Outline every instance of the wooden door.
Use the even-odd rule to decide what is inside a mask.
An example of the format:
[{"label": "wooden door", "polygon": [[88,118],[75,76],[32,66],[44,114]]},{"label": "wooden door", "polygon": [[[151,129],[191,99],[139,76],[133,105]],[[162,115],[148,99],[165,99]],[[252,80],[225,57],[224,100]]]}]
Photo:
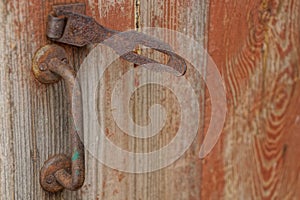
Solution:
[{"label": "wooden door", "polygon": [[[50,194],[42,190],[39,183],[39,170],[49,155],[66,152],[68,148],[68,118],[66,109],[67,103],[64,97],[64,82],[46,86],[36,81],[31,71],[32,58],[37,49],[51,42],[45,36],[47,16],[55,4],[75,3],[71,0],[40,1],[36,0],[6,0],[0,2],[0,62],[0,111],[0,199],[160,199],[300,199],[300,193],[300,147],[300,108],[300,84],[299,80],[300,46],[300,2],[296,0],[178,0],[93,0],[85,1],[88,15],[93,17],[104,26],[121,31],[132,29],[139,30],[146,27],[160,27],[178,31],[192,38],[206,49],[215,62],[225,82],[227,98],[227,116],[221,137],[211,153],[201,161],[197,156],[210,121],[211,100],[204,81],[194,74],[190,65],[186,75],[193,83],[199,99],[200,115],[198,136],[183,156],[171,165],[155,172],[140,174],[127,173],[112,169],[102,164],[87,151],[86,156],[86,179],[83,188],[76,192],[66,191],[56,194]],[[156,101],[164,105],[171,114],[161,136],[149,141],[139,141],[128,137],[109,119],[105,119],[107,134],[113,142],[134,151],[153,150],[170,141],[176,133],[176,124],[180,122],[172,94],[162,88],[151,86],[145,88],[133,96],[133,100],[139,101],[140,96],[146,95],[146,101],[131,107],[134,112],[134,121],[143,120],[147,114],[147,108]],[[119,58],[106,73],[103,82],[105,95],[111,95],[113,87],[121,72],[133,68],[133,65]],[[89,50],[64,45],[74,66],[77,70]],[[134,72],[132,82],[122,86],[124,90],[134,87],[135,83],[148,78]],[[104,106],[100,112],[101,116],[109,116],[110,108]],[[153,92],[161,93],[155,96]]]}]

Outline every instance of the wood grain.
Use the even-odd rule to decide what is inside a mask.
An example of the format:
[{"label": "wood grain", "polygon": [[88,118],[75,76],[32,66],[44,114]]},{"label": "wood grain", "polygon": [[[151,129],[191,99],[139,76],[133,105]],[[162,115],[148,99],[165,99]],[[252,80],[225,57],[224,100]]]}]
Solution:
[{"label": "wood grain", "polygon": [[[193,39],[205,48],[205,44],[204,40],[205,34],[205,24],[208,4],[204,1],[180,1],[182,0],[174,1],[151,0],[147,1],[140,1],[140,13],[139,28],[156,27],[165,28],[182,33]],[[200,199],[201,197],[200,192],[201,178],[201,161],[198,157],[201,142],[203,134],[203,118],[204,114],[202,111],[199,127],[198,137],[194,142],[186,153],[178,160],[167,168],[162,169],[151,176],[152,190],[158,196],[147,199]],[[199,110],[204,111],[204,90],[205,86],[198,72],[193,67],[189,65],[188,70],[185,76],[195,90],[199,98]],[[172,101],[171,94],[166,94],[166,108],[180,113],[180,109],[190,109],[179,106]],[[174,130],[175,124],[183,122],[176,122],[176,112],[171,115],[172,124],[165,130],[160,133],[164,135],[171,131],[175,133],[169,137],[173,137],[177,134]],[[136,73],[136,79],[139,80],[146,79],[149,77],[143,77]],[[163,61],[162,56],[153,54],[154,58]],[[183,84],[180,89],[182,94],[187,90]],[[176,39],[174,38],[171,44],[180,45]],[[186,49],[187,54],[193,54],[192,49]],[[165,137],[159,142],[166,142],[169,138]],[[138,181],[142,182],[145,177],[139,177]],[[149,88],[148,93],[152,93],[151,88]],[[174,83],[176,83],[176,78],[173,79]],[[191,118],[191,124],[194,119]],[[176,46],[172,47],[176,49]]]},{"label": "wood grain", "polygon": [[[298,199],[299,195],[297,188],[300,184],[299,175],[299,164],[295,160],[300,154],[294,148],[298,135],[294,133],[299,131],[296,127],[299,111],[298,107],[299,101],[299,72],[299,33],[292,30],[300,29],[297,20],[299,13],[299,1],[215,1],[210,1],[209,50],[222,73],[226,83],[230,108],[228,117],[221,141],[211,156],[206,159],[206,163],[203,167],[203,185],[207,184],[201,196],[206,199]],[[211,176],[217,177],[217,181],[212,181]]]},{"label": "wood grain", "polygon": [[[65,191],[58,194],[50,194],[42,190],[39,183],[39,171],[45,161],[50,155],[68,152],[69,141],[68,134],[68,124],[66,100],[63,95],[65,90],[63,82],[51,85],[41,84],[35,80],[31,72],[31,61],[36,50],[49,42],[46,38],[46,20],[53,4],[71,3],[75,1],[67,0],[46,1],[24,0],[18,1],[11,0],[0,2],[0,14],[1,34],[0,47],[1,51],[0,88],[1,129],[0,140],[0,199],[90,199],[87,191],[92,195],[97,194],[98,188],[103,188],[97,184],[99,180],[88,179],[92,177],[97,177],[97,170],[90,169],[87,173],[87,181],[82,191],[76,192]],[[88,14],[108,27],[123,30],[134,27],[134,3],[122,1],[116,3],[108,0],[96,1],[86,1]],[[87,51],[66,47],[71,59],[70,62],[78,69],[79,65],[85,56]],[[98,163],[88,155],[87,160],[89,166],[98,165]],[[119,23],[111,23],[115,17]],[[92,188],[88,185],[91,180]]]},{"label": "wood grain", "polygon": [[[100,81],[99,92],[99,108],[100,124],[104,126],[106,135],[115,145],[131,152],[149,152],[157,150],[166,145],[175,137],[179,122],[179,106],[173,93],[165,88],[154,84],[150,84],[143,87],[137,87],[141,81],[151,79],[152,73],[142,73],[136,68],[131,74],[130,79],[123,82],[119,98],[124,99],[129,96],[131,99],[130,104],[124,100],[123,104],[117,105],[122,108],[129,106],[132,119],[138,124],[144,125],[149,122],[148,114],[149,107],[156,103],[160,104],[166,108],[168,115],[167,121],[164,127],[157,136],[146,139],[139,139],[130,137],[116,124],[111,113],[113,108],[111,104],[112,93],[116,83],[132,66],[115,65],[115,62],[105,73],[105,77]],[[201,169],[200,161],[197,157],[199,149],[198,139],[192,146],[193,146],[183,157],[172,165],[158,171],[141,174],[130,174],[113,170],[95,162],[93,163],[91,158],[88,162],[89,167],[88,178],[84,190],[83,197],[89,199],[96,195],[101,199],[200,199],[200,192],[199,188],[201,179]],[[196,13],[205,16],[205,3],[195,2],[194,6],[190,5],[186,11],[186,7],[176,10],[176,8],[186,4],[182,2],[144,1],[138,2],[135,9],[136,19],[136,29],[149,26],[165,27],[184,32],[192,36],[197,40],[201,42],[205,25],[198,19],[191,18],[187,13]],[[204,93],[200,91],[204,83],[195,76],[194,77],[195,70],[189,70],[187,77],[192,80],[192,84],[197,91],[202,107],[204,106],[203,101]],[[95,66],[101,62],[100,58],[96,56],[93,58],[89,58],[89,66]],[[163,61],[162,56],[156,56],[151,52],[139,51],[143,54]],[[89,74],[89,81],[93,81],[97,80],[98,74]],[[113,152],[106,159],[115,159],[126,160],[126,159],[113,156]],[[159,164],[161,158],[158,157],[154,162],[148,164],[149,166]],[[98,153],[106,153],[107,149],[99,147]],[[93,140],[94,136],[87,134],[86,140]],[[133,88],[138,88],[132,95],[128,92]],[[155,115],[155,119],[163,119],[162,115]],[[135,163],[128,163],[127,165],[135,166]],[[182,92],[185,93],[185,89],[182,85]],[[156,7],[159,3],[163,7]],[[166,8],[171,9],[166,13]],[[199,31],[194,34],[194,30]],[[177,19],[173,21],[168,19]],[[154,19],[158,20],[154,23]],[[160,24],[164,22],[167,24]]]},{"label": "wood grain", "polygon": [[[45,29],[45,16],[41,11],[47,12],[50,8],[49,5],[43,5],[37,1],[33,8],[28,1],[2,1],[0,6],[1,12],[1,26],[4,27],[1,32],[1,48],[2,52],[1,57],[1,106],[1,147],[1,174],[0,199],[52,199],[59,198],[61,194],[51,196],[43,192],[39,184],[39,170],[44,160],[50,155],[54,153],[66,151],[66,141],[64,132],[68,130],[65,119],[67,114],[63,109],[66,104],[62,97],[61,83],[50,86],[45,86],[35,81],[31,73],[31,60],[35,51],[41,45],[46,43],[46,39],[41,30]],[[33,12],[37,7],[40,12]],[[40,23],[42,26],[35,26]],[[62,116],[58,119],[55,117]]]}]

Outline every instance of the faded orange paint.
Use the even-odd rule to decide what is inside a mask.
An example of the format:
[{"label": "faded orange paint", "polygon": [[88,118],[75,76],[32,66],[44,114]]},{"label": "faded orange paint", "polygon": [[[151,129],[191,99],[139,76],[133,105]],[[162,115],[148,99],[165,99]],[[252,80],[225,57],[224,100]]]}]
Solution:
[{"label": "faded orange paint", "polygon": [[132,1],[125,1],[121,0],[117,1],[117,0],[113,1],[101,0],[96,0],[92,3],[87,3],[90,1],[86,0],[87,8],[87,14],[91,16],[94,16],[99,23],[104,26],[108,28],[113,29],[120,31],[124,31],[130,29],[135,29],[135,23],[134,2]]},{"label": "faded orange paint", "polygon": [[[300,6],[297,1],[261,0],[240,1],[236,0],[231,1],[223,0],[211,0],[209,8],[208,43],[208,50],[223,76],[227,90],[228,104],[229,111],[225,127],[220,140],[214,150],[203,162],[203,174],[201,195],[203,199],[228,199],[240,197],[271,199],[280,197],[279,199],[296,197],[297,192],[294,186],[285,184],[285,188],[281,186],[281,182],[287,182],[287,179],[293,180],[296,186],[300,184],[295,177],[284,178],[286,169],[293,175],[300,165],[291,167],[284,164],[284,162],[291,162],[299,154],[291,152],[286,156],[286,151],[294,143],[289,135],[296,130],[287,125],[290,120],[294,121],[298,115],[290,109],[297,107],[293,102],[298,102],[299,90],[294,89],[299,87],[299,61],[300,53],[297,49],[300,45],[298,32],[294,32],[295,27],[299,27],[298,19]],[[277,166],[272,168],[266,167],[272,163]],[[206,106],[206,112],[210,113],[210,108]],[[206,127],[210,118],[206,118]],[[209,107],[209,96],[207,102]]]}]

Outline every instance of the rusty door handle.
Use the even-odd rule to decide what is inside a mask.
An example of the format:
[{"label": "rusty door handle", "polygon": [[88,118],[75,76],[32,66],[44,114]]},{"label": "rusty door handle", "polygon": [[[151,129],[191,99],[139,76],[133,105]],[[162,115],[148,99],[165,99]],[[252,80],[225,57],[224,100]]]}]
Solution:
[{"label": "rusty door handle", "polygon": [[[71,150],[71,157],[64,154],[55,155],[46,160],[40,172],[40,185],[47,191],[55,193],[64,189],[73,190],[79,189],[84,184],[85,170],[85,164],[83,138],[82,111],[82,100],[80,88],[77,84],[75,72],[68,62],[67,55],[64,49],[57,45],[46,45],[37,51],[33,61],[32,69],[36,79],[42,83],[54,83],[58,81],[62,78],[65,82],[69,109],[68,114],[71,123],[70,134]],[[48,16],[47,35],[52,41],[58,42],[80,47],[89,44],[98,43],[102,42],[113,49],[124,59],[137,65],[142,65],[150,63],[159,63],[147,57],[137,54],[134,50],[139,44],[161,52],[170,57],[166,68],[160,67],[160,70],[169,72],[175,75],[180,76],[185,74],[187,67],[185,60],[181,57],[173,52],[171,47],[167,44],[150,36],[133,31],[123,34],[113,30],[108,29],[99,24],[92,18],[85,15],[85,4],[81,3],[53,6],[53,12]],[[159,70],[151,65],[150,69],[155,70]],[[77,109],[71,109],[73,104]],[[79,123],[75,128],[75,121]]]},{"label": "rusty door handle", "polygon": [[[71,122],[70,134],[71,149],[72,155],[68,156],[64,154],[55,155],[49,158],[44,164],[40,172],[40,183],[43,188],[44,189],[49,192],[57,192],[64,189],[73,190],[79,189],[84,184],[85,170],[85,161],[83,139],[82,135],[83,130],[82,119],[82,103],[80,87],[75,87],[77,91],[73,91],[75,84],[77,84],[75,72],[68,62],[66,53],[64,49],[57,45],[47,45],[38,50],[34,58],[32,69],[36,79],[42,83],[54,83],[58,81],[62,78],[64,80],[66,87],[66,94],[68,102],[68,115]],[[72,105],[76,106],[76,113],[72,113],[71,108]],[[74,120],[80,124],[75,125]]]}]

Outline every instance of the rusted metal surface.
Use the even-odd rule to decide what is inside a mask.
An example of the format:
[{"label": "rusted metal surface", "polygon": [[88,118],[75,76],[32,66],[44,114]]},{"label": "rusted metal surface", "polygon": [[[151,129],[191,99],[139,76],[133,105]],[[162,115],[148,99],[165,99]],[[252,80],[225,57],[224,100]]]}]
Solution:
[{"label": "rusted metal surface", "polygon": [[[169,59],[168,63],[166,63],[167,68],[162,68],[160,69],[173,73],[178,76],[185,74],[187,68],[185,60],[173,52],[170,46],[154,38],[138,32],[134,31],[127,32],[124,34],[114,30],[111,30],[99,24],[91,17],[84,15],[84,4],[79,3],[77,4],[61,5],[53,7],[53,12],[48,17],[47,36],[54,41],[80,47],[90,44],[105,42],[103,43],[112,48],[124,59],[137,65],[140,65],[152,63],[158,63],[157,61],[138,54],[134,50],[140,45],[148,47],[167,55]],[[154,70],[159,70],[159,68],[154,68],[154,65],[151,65]]]},{"label": "rusted metal surface", "polygon": [[[71,149],[72,155],[68,156],[62,154],[56,155],[50,158],[45,162],[43,167],[40,172],[40,183],[45,190],[54,193],[64,189],[73,190],[79,189],[84,184],[85,171],[84,146],[82,140],[83,139],[82,134],[82,104],[80,87],[75,87],[77,83],[75,78],[76,76],[75,72],[68,63],[66,53],[62,47],[55,45],[48,45],[38,50],[33,61],[33,73],[38,80],[43,83],[52,83],[56,82],[62,78],[65,83],[67,92],[66,93],[68,101],[69,112],[68,114],[71,126],[69,136],[70,134]],[[72,106],[77,109],[72,114],[71,109]],[[75,121],[79,123],[75,125]]]}]

